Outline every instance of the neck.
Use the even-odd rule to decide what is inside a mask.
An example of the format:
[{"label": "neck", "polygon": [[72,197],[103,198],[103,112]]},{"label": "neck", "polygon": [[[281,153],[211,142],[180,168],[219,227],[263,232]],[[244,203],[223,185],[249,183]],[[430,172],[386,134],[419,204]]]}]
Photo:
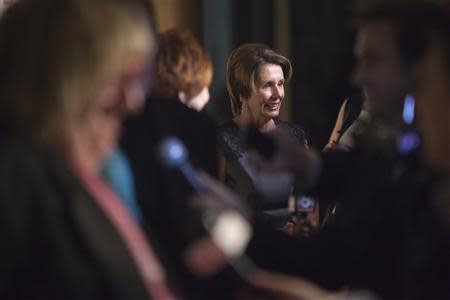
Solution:
[{"label": "neck", "polygon": [[103,159],[99,157],[87,146],[89,145],[86,140],[80,132],[73,132],[65,146],[65,152],[68,159],[75,163],[86,172],[93,174],[99,174]]},{"label": "neck", "polygon": [[269,132],[275,129],[276,125],[274,119],[270,118],[264,118],[264,119],[252,117],[254,116],[248,112],[243,112],[236,117],[232,120],[241,128],[245,128],[252,124],[256,126],[261,132]]}]

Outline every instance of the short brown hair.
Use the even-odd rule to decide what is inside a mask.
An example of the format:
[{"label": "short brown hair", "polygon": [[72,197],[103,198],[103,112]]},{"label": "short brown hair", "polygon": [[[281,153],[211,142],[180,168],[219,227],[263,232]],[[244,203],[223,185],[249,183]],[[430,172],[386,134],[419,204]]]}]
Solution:
[{"label": "short brown hair", "polygon": [[266,45],[262,44],[255,44],[249,43],[241,46],[232,51],[227,62],[227,90],[230,97],[231,107],[233,115],[235,116],[241,113],[242,105],[240,98],[249,98],[255,86],[255,76],[263,64],[274,64],[278,65],[282,68],[286,83],[292,77],[292,67],[289,59],[277,53]]},{"label": "short brown hair", "polygon": [[356,26],[360,27],[366,24],[381,21],[390,23],[396,30],[395,40],[396,44],[396,48],[401,58],[406,65],[412,65],[418,62],[422,57],[433,39],[444,39],[450,35],[449,16],[449,8],[444,5],[441,7],[436,3],[420,0],[410,0],[394,1],[383,0],[362,6],[356,17]]},{"label": "short brown hair", "polygon": [[197,41],[190,31],[174,28],[158,34],[158,48],[155,60],[155,78],[151,93],[154,96],[166,98],[178,98],[178,92],[184,92],[189,100],[200,93],[203,88],[210,85],[212,76],[212,65],[209,57]]}]

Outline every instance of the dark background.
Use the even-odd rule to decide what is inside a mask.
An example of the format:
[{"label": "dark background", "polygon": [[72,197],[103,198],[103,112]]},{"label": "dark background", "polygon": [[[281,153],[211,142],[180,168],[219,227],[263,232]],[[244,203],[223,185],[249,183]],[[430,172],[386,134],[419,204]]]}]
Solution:
[{"label": "dark background", "polygon": [[226,94],[225,73],[226,60],[232,49],[244,43],[251,42],[265,43],[291,59],[294,68],[293,79],[287,86],[287,94],[282,108],[281,119],[290,120],[304,127],[308,133],[310,142],[315,148],[322,148],[326,143],[333,127],[340,105],[344,99],[353,92],[350,82],[351,71],[353,64],[352,46],[353,42],[352,15],[355,2],[366,2],[370,0],[186,0],[154,0],[160,31],[173,26],[188,27],[193,31],[212,58],[214,67],[214,76],[211,88],[211,100],[206,109],[209,114],[219,123],[229,120],[231,116],[229,101]]}]

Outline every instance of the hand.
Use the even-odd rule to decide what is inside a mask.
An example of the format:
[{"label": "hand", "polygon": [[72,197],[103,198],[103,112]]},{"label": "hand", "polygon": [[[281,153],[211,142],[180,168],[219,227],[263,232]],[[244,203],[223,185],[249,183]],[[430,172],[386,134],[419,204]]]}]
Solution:
[{"label": "hand", "polygon": [[319,216],[317,211],[307,214],[306,218],[302,218],[295,216],[290,219],[287,223],[282,226],[280,230],[291,236],[296,237],[304,237],[302,238],[311,237],[318,229],[318,220]]},{"label": "hand", "polygon": [[292,172],[298,177],[305,180],[305,185],[309,185],[316,181],[317,176],[320,172],[321,166],[321,160],[318,153],[312,149],[308,149],[296,143],[289,131],[283,128],[278,128],[268,134],[275,140],[276,145],[276,152],[271,160],[268,160],[259,155],[256,151],[250,149],[248,156],[249,162],[256,168],[267,172],[284,171]]},{"label": "hand", "polygon": [[215,274],[228,264],[233,264],[234,259],[241,256],[244,252],[252,235],[252,229],[250,224],[244,216],[247,212],[237,196],[220,183],[207,174],[199,171],[197,178],[206,191],[193,197],[192,200],[200,207],[202,219],[205,228],[209,233],[189,246],[183,257],[186,266],[196,275],[200,277],[208,277]]}]

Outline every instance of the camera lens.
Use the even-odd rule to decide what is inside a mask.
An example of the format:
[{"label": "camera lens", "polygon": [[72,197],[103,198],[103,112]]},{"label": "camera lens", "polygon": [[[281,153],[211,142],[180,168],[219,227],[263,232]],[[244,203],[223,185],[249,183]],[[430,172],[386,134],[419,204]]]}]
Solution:
[{"label": "camera lens", "polygon": [[314,210],[315,200],[309,197],[301,196],[303,197],[299,197],[297,201],[297,208],[298,210],[307,211],[312,211]]}]

